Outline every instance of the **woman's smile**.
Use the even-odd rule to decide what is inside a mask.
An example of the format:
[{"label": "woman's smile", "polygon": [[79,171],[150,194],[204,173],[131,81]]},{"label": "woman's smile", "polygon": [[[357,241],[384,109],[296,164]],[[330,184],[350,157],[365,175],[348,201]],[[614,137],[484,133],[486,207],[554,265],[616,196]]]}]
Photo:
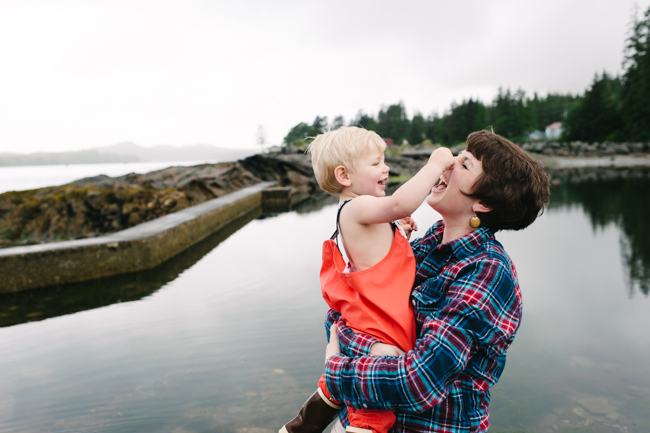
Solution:
[{"label": "woman's smile", "polygon": [[443,192],[447,187],[448,186],[447,181],[446,177],[445,179],[445,174],[443,173],[438,181],[434,186],[432,190],[432,193],[436,193],[435,194]]},{"label": "woman's smile", "polygon": [[433,188],[431,194],[427,199],[427,203],[444,217],[446,222],[449,223],[456,217],[463,219],[468,215],[473,214],[472,206],[475,201],[464,194],[471,191],[474,183],[478,177],[482,172],[482,166],[481,162],[468,152],[463,150],[458,156],[453,166],[442,174],[439,181]]}]

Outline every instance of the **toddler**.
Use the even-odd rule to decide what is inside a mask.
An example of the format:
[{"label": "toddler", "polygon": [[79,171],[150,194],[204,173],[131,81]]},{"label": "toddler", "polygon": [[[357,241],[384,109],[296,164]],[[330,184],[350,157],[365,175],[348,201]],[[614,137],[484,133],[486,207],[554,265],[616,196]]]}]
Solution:
[{"label": "toddler", "polygon": [[[426,165],[417,174],[387,198],[385,191],[389,170],[384,161],[385,142],[374,132],[355,127],[344,127],[317,136],[308,148],[317,181],[323,190],[339,197],[336,230],[332,238],[324,242],[320,280],[323,297],[330,307],[340,313],[347,326],[356,332],[370,334],[382,342],[406,351],[412,349],[415,341],[415,322],[409,299],[415,276],[415,261],[408,237],[397,221],[406,218],[413,225],[410,215],[419,207],[443,173],[454,164],[454,157],[447,148],[438,148],[431,155]],[[342,408],[341,402],[333,401],[322,376],[317,390],[305,403],[296,417],[280,429],[280,433],[305,433],[322,432]],[[387,410],[357,409],[348,406],[350,424],[345,431],[355,433],[386,433],[395,422],[394,412]],[[349,260],[346,265],[339,248],[338,237]]]}]

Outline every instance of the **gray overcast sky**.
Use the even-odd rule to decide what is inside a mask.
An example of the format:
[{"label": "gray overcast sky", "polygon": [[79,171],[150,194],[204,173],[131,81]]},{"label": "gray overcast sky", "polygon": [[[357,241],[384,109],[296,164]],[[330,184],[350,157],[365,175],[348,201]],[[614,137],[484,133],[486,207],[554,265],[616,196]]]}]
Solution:
[{"label": "gray overcast sky", "polygon": [[[381,106],[403,101],[410,115],[417,110],[426,115],[447,110],[452,102],[472,97],[490,102],[500,86],[532,92],[582,93],[591,83],[596,72],[620,73],[624,47],[634,9],[634,0],[520,0],[418,1],[340,0],[318,1],[293,0],[255,1],[142,0],[68,1],[0,0],[0,152],[24,152],[78,150],[130,141],[144,146],[206,143],[222,147],[254,147],[258,125],[264,126],[270,144],[280,143],[290,128],[300,121],[311,122],[316,115],[354,117],[359,109],[375,115]],[[648,8],[650,0],[637,0],[639,16]]]}]

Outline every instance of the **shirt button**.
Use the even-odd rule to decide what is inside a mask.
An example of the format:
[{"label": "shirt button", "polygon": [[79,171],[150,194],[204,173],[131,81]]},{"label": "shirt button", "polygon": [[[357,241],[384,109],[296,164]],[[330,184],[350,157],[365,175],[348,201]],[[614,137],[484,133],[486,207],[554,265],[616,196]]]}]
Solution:
[{"label": "shirt button", "polygon": [[368,405],[367,407],[367,404],[363,403],[365,404],[362,404],[363,407],[367,409]]},{"label": "shirt button", "polygon": [[411,299],[413,300],[411,301],[413,306],[416,306],[416,302],[415,299]]}]

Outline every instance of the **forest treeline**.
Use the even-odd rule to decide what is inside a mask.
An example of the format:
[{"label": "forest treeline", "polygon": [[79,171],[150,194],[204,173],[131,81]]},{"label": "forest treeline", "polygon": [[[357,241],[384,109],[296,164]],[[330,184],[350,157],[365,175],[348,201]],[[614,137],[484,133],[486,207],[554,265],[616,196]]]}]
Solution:
[{"label": "forest treeline", "polygon": [[454,103],[442,116],[436,113],[426,116],[416,112],[410,119],[402,102],[381,108],[376,116],[359,111],[355,118],[346,123],[344,117],[338,116],[329,123],[327,117],[317,116],[311,124],[302,122],[293,127],[283,140],[285,144],[302,147],[307,137],[313,137],[328,129],[334,129],[347,124],[366,128],[377,132],[381,137],[393,139],[396,144],[402,143],[419,144],[426,141],[448,145],[464,142],[469,133],[476,130],[493,128],[495,132],[516,141],[525,141],[533,131],[544,131],[547,126],[555,122],[562,122],[563,133],[559,140],[573,141],[602,142],[606,141],[621,142],[650,141],[650,6],[641,19],[636,18],[632,24],[631,35],[627,40],[624,52],[623,73],[620,77],[606,73],[596,74],[590,87],[581,95],[551,93],[540,97],[536,92],[531,98],[522,90],[513,91],[500,88],[493,102],[486,104],[477,99],[464,100],[459,104]]}]

